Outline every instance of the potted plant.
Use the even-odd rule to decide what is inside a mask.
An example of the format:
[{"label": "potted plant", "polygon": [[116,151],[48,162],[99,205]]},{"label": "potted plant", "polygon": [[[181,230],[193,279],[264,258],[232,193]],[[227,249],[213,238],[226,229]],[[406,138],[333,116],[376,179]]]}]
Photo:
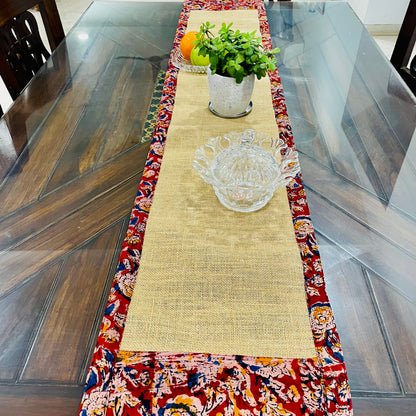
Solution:
[{"label": "potted plant", "polygon": [[225,117],[238,117],[247,114],[251,109],[251,99],[255,78],[260,79],[266,75],[268,71],[276,70],[277,59],[274,55],[279,49],[268,50],[263,48],[261,37],[257,36],[255,31],[249,33],[231,29],[232,24],[223,23],[218,32],[218,36],[214,36],[211,30],[216,26],[206,22],[201,25],[195,42],[195,47],[201,56],[209,56],[210,66],[208,72],[208,83],[210,98],[209,108],[215,114]]}]

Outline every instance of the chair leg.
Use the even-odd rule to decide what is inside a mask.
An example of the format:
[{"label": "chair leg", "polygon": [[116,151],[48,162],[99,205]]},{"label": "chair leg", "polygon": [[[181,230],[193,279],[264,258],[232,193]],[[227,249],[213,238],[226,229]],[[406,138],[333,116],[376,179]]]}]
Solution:
[{"label": "chair leg", "polygon": [[415,61],[414,58],[410,66],[410,71],[408,65],[416,40],[416,28],[415,24],[416,20],[416,0],[410,0],[410,2],[401,27],[390,61],[414,93],[416,93]]}]

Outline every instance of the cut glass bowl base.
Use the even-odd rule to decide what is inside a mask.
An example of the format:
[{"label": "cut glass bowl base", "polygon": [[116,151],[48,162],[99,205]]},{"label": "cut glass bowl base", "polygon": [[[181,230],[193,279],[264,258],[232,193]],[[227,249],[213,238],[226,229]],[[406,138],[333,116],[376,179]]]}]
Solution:
[{"label": "cut glass bowl base", "polygon": [[228,209],[240,212],[249,212],[256,211],[264,207],[271,198],[277,188],[288,185],[298,173],[300,169],[297,152],[292,148],[288,147],[281,138],[269,138],[249,128],[242,133],[233,132],[224,135],[209,139],[205,144],[195,151],[193,166],[205,182],[212,186],[220,202]]}]

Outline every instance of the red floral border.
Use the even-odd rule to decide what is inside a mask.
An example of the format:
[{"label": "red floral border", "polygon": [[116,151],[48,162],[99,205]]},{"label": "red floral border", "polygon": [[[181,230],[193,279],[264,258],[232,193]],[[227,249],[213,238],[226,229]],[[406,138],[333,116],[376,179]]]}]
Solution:
[{"label": "red floral border", "polygon": [[[301,176],[297,176],[287,188],[296,236],[303,261],[307,301],[317,354],[317,358],[299,359],[270,359],[258,357],[227,356],[207,354],[181,354],[161,352],[120,352],[119,347],[139,265],[146,224],[163,156],[165,141],[173,110],[178,70],[170,63],[165,80],[158,117],[148,157],[135,202],[97,343],[89,370],[83,399],[80,408],[80,415],[234,415],[352,415],[352,403],[343,356],[331,309],[326,292],[320,258],[308,208]],[[262,0],[227,1],[212,0],[184,1],[173,46],[176,49],[185,32],[190,9],[219,10],[257,8],[264,47],[272,48],[265,8]],[[272,99],[280,137],[292,148],[294,143],[278,70],[270,73]]]}]

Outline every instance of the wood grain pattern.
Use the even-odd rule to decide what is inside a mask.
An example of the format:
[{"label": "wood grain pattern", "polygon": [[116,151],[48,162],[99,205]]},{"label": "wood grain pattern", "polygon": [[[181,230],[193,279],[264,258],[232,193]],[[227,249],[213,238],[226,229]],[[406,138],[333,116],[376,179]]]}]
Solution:
[{"label": "wood grain pattern", "polygon": [[[82,368],[84,353],[87,349],[91,330],[96,317],[95,311],[99,308],[101,299],[96,296],[114,278],[107,272],[112,269],[113,253],[107,251],[107,247],[115,247],[121,231],[126,229],[120,221],[107,229],[95,238],[67,257],[61,271],[52,299],[35,340],[23,372],[21,379],[27,381],[53,380],[75,385],[79,384],[79,369]],[[67,349],[68,338],[76,348]],[[79,288],[82,287],[83,294],[80,298]]]},{"label": "wood grain pattern", "polygon": [[[0,222],[1,226],[0,235],[0,249],[4,250],[9,249],[40,233],[48,227],[57,223],[98,198],[102,197],[106,192],[134,176],[138,179],[136,172],[137,166],[143,165],[146,159],[148,151],[147,146],[137,146],[114,158],[114,162],[120,167],[115,170],[113,164],[104,164],[73,181],[69,182],[35,202],[26,206],[10,215]],[[76,192],[80,189],[85,189],[87,192]],[[93,183],[93,189],[90,188]]]},{"label": "wood grain pattern", "polygon": [[1,387],[1,396],[0,416],[21,416],[46,415],[55,415],[72,416],[76,415],[82,395],[83,390],[82,386],[72,387],[65,386],[41,385],[10,385]]},{"label": "wood grain pattern", "polygon": [[48,298],[61,265],[58,263],[35,276],[25,284],[6,297],[3,297],[0,301],[0,309],[2,318],[0,322],[0,332],[2,336],[0,343],[0,380],[6,380],[13,381],[17,378],[24,361],[24,356],[28,353],[27,349],[33,339],[38,323],[43,315]]},{"label": "wood grain pattern", "polygon": [[[314,225],[322,234],[335,243],[336,242],[368,268],[375,271],[389,281],[389,283],[400,291],[408,296],[414,301],[416,300],[416,283],[409,272],[416,269],[416,258],[402,250],[388,241],[378,234],[370,231],[366,225],[355,221],[348,213],[333,207],[331,203],[313,192],[307,192],[308,200],[312,214],[312,218]],[[325,213],[324,217],[317,213]]]},{"label": "wood grain pattern", "polygon": [[414,330],[415,327],[416,305],[404,296],[391,289],[389,285],[378,276],[371,272],[369,274],[372,286],[374,289],[377,304],[384,322],[386,326],[386,330],[390,340],[400,340],[400,342],[392,342],[392,348],[400,370],[400,376],[403,382],[404,390],[408,393],[416,394],[416,379],[415,375],[416,363],[416,334]]},{"label": "wood grain pattern", "polygon": [[[351,259],[347,259],[344,261],[338,262],[335,267],[329,267],[325,269],[326,285],[340,335],[345,356],[349,378],[352,388],[356,391],[374,391],[394,393],[400,393],[400,387],[397,381],[394,367],[390,361],[389,352],[384,341],[382,332],[379,326],[379,322],[372,303],[372,298],[367,286],[365,271],[358,263]],[[341,250],[333,246],[331,255],[337,258],[342,257]],[[378,346],[374,350],[374,345]]]},{"label": "wood grain pattern", "polygon": [[[0,416],[76,415],[111,279],[149,147],[140,141],[157,73],[166,66],[182,3],[123,3],[101,2],[93,5],[20,97],[0,121],[2,136],[8,141],[0,149]],[[413,415],[416,407],[415,344],[416,193],[415,101],[345,3],[326,1],[324,9],[311,3],[267,2],[266,6],[274,44],[280,48],[279,67],[313,221],[316,231],[329,293],[344,350],[353,396],[356,416]]]},{"label": "wood grain pattern", "polygon": [[[95,61],[82,66],[72,81],[71,86],[56,104],[53,113],[49,116],[35,136],[31,138],[30,156],[19,163],[19,175],[8,176],[1,190],[2,202],[0,209],[0,215],[4,216],[17,209],[35,200],[41,194],[49,179],[50,173],[54,171],[56,162],[71,139],[73,131],[77,125],[91,94],[94,84],[91,80],[100,75],[100,70],[111,57],[112,53],[112,47],[104,49],[107,53],[101,53],[106,43],[102,40],[95,42],[91,52],[99,57]],[[30,187],[26,186],[29,181]]]},{"label": "wood grain pattern", "polygon": [[[13,250],[1,253],[0,258],[0,275],[1,283],[0,296],[7,294],[10,290],[18,286],[31,276],[49,264],[54,263],[77,247],[81,245],[92,236],[109,226],[130,212],[140,177],[139,174],[121,185],[112,192],[96,199],[93,204],[89,204],[45,230],[41,233],[13,248]],[[22,262],[22,253],[31,253],[25,262]],[[99,208],[99,216],[97,211]]]},{"label": "wood grain pattern", "polygon": [[367,398],[360,398],[353,398],[354,414],[358,416],[390,416],[398,413],[401,416],[412,416],[415,414],[416,402],[416,398],[385,398],[381,397]]},{"label": "wood grain pattern", "polygon": [[302,169],[306,172],[313,172],[313,176],[308,181],[308,185],[312,190],[323,198],[330,201],[334,205],[353,216],[355,221],[366,225],[374,233],[381,235],[402,250],[413,256],[414,254],[412,247],[416,230],[415,223],[409,220],[405,214],[393,206],[387,206],[374,194],[368,192],[339,176],[332,175],[331,171],[321,165],[310,157],[301,156]]},{"label": "wood grain pattern", "polygon": [[[158,72],[165,69],[180,10],[180,4],[167,5],[162,18],[154,5],[128,3],[119,15],[119,4],[101,3],[90,7],[94,10],[83,18],[32,81],[24,95],[19,96],[0,124],[7,142],[6,149],[0,144],[0,250],[0,415],[75,415],[79,406],[85,380],[128,221],[149,148],[149,143],[142,143],[142,133]],[[154,20],[153,41],[149,42],[142,40],[150,14]],[[133,16],[134,24],[128,22]]]},{"label": "wood grain pattern", "polygon": [[272,3],[267,9],[274,45],[281,49],[279,68],[296,145],[300,153],[300,162],[312,219],[317,235],[328,290],[343,348],[353,396],[354,413],[359,416],[373,416],[397,414],[408,416],[415,414],[416,365],[415,361],[416,327],[414,323],[416,295],[415,275],[416,265],[416,201],[415,136],[416,120],[415,99],[406,89],[399,77],[374,45],[374,41],[346,6],[342,8],[326,1],[324,8],[308,4],[308,9],[295,2],[290,7]]}]

